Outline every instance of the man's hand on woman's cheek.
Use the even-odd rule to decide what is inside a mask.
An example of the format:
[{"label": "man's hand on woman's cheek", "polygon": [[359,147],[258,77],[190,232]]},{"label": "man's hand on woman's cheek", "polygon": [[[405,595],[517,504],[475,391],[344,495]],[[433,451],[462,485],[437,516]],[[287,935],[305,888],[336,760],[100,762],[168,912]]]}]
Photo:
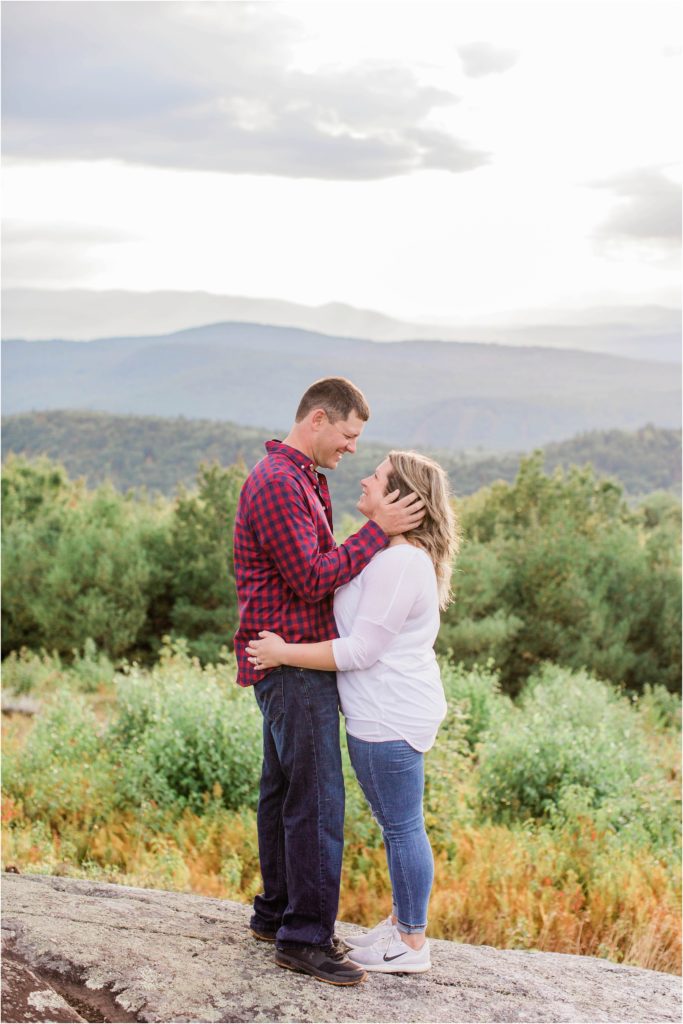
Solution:
[{"label": "man's hand on woman's cheek", "polygon": [[419,526],[425,514],[424,501],[413,492],[399,498],[399,490],[394,490],[381,498],[374,510],[368,513],[368,517],[378,524],[388,536],[401,535]]}]

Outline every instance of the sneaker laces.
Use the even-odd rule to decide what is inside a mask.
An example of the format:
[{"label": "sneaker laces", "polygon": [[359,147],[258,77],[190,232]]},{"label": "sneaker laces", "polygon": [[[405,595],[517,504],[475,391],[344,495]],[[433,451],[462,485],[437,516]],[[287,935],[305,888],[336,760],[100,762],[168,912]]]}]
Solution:
[{"label": "sneaker laces", "polygon": [[388,937],[382,938],[372,945],[376,947],[378,952],[382,952],[383,956],[387,954],[392,942],[396,941],[410,950],[411,953],[416,954],[420,953],[424,949],[424,945],[416,949],[404,942],[401,933],[394,924],[391,932]]},{"label": "sneaker laces", "polygon": [[377,939],[370,948],[383,955],[387,953],[392,943],[397,938],[400,942],[400,934],[394,925],[388,935]]},{"label": "sneaker laces", "polygon": [[346,957],[346,953],[343,941],[336,936],[335,936],[325,948],[325,953],[333,960],[337,962],[343,961]]}]

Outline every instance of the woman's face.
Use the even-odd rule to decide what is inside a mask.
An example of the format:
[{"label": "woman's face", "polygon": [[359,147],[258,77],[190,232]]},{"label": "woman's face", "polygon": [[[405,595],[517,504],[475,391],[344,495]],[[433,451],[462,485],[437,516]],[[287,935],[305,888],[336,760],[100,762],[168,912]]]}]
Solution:
[{"label": "woman's face", "polygon": [[387,457],[376,469],[373,474],[360,481],[362,493],[357,504],[358,510],[370,519],[377,508],[379,503],[387,492],[388,478],[392,468],[391,461]]}]

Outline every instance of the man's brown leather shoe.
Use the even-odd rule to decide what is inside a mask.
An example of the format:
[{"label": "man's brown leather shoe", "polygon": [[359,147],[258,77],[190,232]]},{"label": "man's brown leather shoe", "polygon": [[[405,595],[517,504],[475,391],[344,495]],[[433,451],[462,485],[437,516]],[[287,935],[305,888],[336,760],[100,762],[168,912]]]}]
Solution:
[{"label": "man's brown leather shoe", "polygon": [[352,986],[361,983],[367,976],[366,972],[353,964],[345,956],[341,956],[331,943],[328,948],[307,945],[276,948],[275,961],[278,966],[309,975],[323,982],[340,986]]}]

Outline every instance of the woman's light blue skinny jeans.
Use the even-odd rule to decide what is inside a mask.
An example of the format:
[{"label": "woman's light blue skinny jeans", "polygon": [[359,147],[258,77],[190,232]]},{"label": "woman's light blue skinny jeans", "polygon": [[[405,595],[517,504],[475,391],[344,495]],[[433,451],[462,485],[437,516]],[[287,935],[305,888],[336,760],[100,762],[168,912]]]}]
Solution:
[{"label": "woman's light blue skinny jeans", "polygon": [[423,812],[424,772],[424,756],[403,740],[376,742],[367,742],[347,734],[350,758],[360,785],[373,813],[382,830],[393,893],[393,912],[398,920],[398,930],[411,934],[423,932],[427,924],[427,911],[434,871],[433,854],[426,834]]}]

